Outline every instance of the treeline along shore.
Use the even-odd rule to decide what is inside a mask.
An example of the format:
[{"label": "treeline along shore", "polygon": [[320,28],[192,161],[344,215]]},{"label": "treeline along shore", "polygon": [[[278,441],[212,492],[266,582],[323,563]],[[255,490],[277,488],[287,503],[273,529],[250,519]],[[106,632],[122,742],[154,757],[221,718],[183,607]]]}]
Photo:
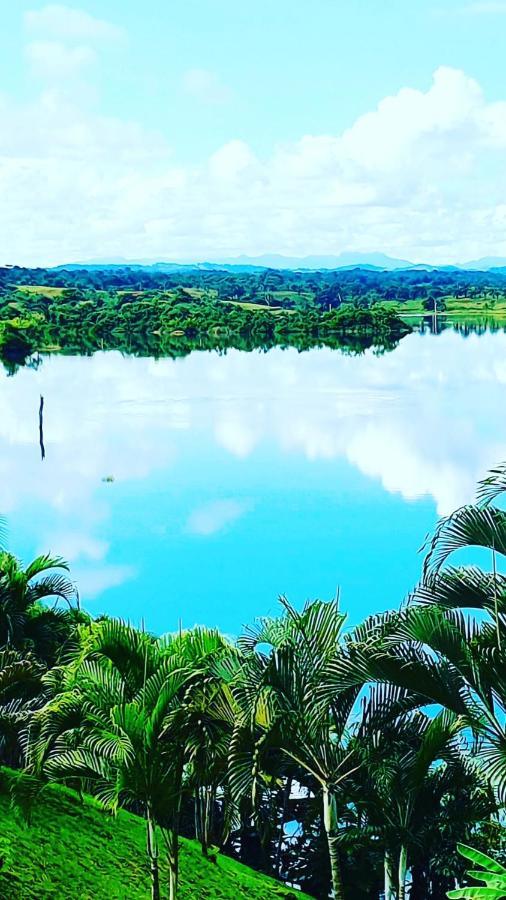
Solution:
[{"label": "treeline along shore", "polygon": [[425,270],[380,271],[365,269],[310,271],[183,267],[161,266],[99,266],[46,269],[0,268],[0,356],[8,368],[26,363],[35,352],[89,353],[108,349],[146,356],[183,356],[195,350],[238,348],[244,350],[292,347],[302,350],[325,346],[357,354],[372,346],[379,351],[390,350],[412,329],[413,320],[427,315],[483,318],[499,322],[506,321],[506,274],[500,269],[488,272]]}]

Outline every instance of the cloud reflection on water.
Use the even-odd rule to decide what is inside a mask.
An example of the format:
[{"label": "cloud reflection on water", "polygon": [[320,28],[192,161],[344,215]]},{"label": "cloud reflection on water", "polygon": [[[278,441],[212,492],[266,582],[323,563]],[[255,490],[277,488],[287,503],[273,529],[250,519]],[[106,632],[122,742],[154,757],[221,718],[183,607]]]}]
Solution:
[{"label": "cloud reflection on water", "polygon": [[[304,352],[274,350],[266,354],[230,352],[223,356],[199,352],[178,361],[123,358],[116,353],[81,359],[58,357],[45,360],[38,371],[21,370],[14,378],[0,378],[0,510],[23,531],[25,545],[68,555],[90,597],[142,575],[143,561],[122,557],[122,542],[136,535],[135,505],[154,502],[150,479],[156,479],[157,488],[184,495],[185,512],[178,506],[171,519],[169,498],[157,520],[153,514],[152,533],[176,544],[247,526],[255,515],[257,503],[277,488],[269,473],[273,460],[305,460],[304,479],[324,463],[341,462],[410,502],[423,496],[431,498],[440,515],[473,498],[476,481],[488,467],[506,457],[506,418],[503,414],[506,379],[506,334],[462,335],[447,331],[437,337],[411,335],[393,352],[379,358],[370,352],[355,358],[327,350]],[[45,395],[45,462],[38,455],[38,394]],[[233,459],[241,466],[244,495],[236,498],[234,485],[228,481]],[[210,479],[210,491],[194,489],[193,477],[205,486],[205,467],[220,475]],[[326,467],[320,487],[335,490]]]}]

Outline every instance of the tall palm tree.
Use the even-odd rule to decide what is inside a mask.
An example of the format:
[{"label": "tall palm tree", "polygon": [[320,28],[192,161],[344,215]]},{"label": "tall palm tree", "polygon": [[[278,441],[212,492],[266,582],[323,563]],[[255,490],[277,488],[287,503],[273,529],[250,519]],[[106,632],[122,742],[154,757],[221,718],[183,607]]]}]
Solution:
[{"label": "tall palm tree", "polygon": [[146,819],[147,852],[150,866],[153,900],[160,898],[160,837],[167,848],[169,868],[169,893],[172,900],[177,896],[179,823],[187,766],[203,726],[195,718],[195,698],[207,677],[206,658],[227,651],[226,642],[216,634],[202,630],[157,641],[147,634],[116,620],[107,620],[80,628],[80,645],[72,661],[52,676],[55,692],[53,699],[33,718],[30,760],[32,769],[56,780],[81,779],[105,806],[113,811],[124,805],[140,810]]},{"label": "tall palm tree", "polygon": [[380,840],[384,848],[385,900],[404,900],[406,892],[406,880],[412,857],[429,817],[433,821],[439,810],[444,796],[451,788],[455,772],[461,768],[465,759],[465,744],[460,735],[462,723],[458,716],[445,710],[431,718],[419,710],[394,716],[384,714],[391,701],[383,686],[372,688],[364,704],[363,716],[357,731],[357,737],[363,753],[365,774],[358,795],[358,803],[365,806],[369,828]]},{"label": "tall palm tree", "polygon": [[[453,714],[455,721],[475,737],[475,750],[488,779],[502,795],[506,797],[506,577],[500,573],[500,557],[506,556],[506,512],[490,504],[506,486],[505,467],[499,467],[480,488],[480,504],[463,507],[439,523],[428,545],[421,583],[400,612],[378,617],[358,630],[347,645],[346,652],[330,661],[319,689],[320,696],[329,701],[335,693],[367,682],[395,685],[405,691],[409,702],[416,701],[421,706],[435,703]],[[452,566],[447,564],[454,552],[476,547],[487,552],[490,564],[488,571],[474,566]],[[468,610],[481,610],[486,614],[479,619]]]},{"label": "tall palm tree", "polygon": [[340,900],[344,897],[339,847],[341,815],[343,811],[342,788],[358,765],[358,760],[348,731],[359,690],[355,685],[334,694],[331,702],[321,701],[316,694],[329,662],[340,654],[346,617],[340,613],[337,601],[328,603],[317,601],[307,604],[300,614],[282,597],[284,615],[279,618],[261,620],[238,641],[245,658],[231,682],[231,690],[238,709],[237,721],[230,756],[230,782],[236,797],[250,792],[254,800],[278,750],[289,766],[297,765],[300,775],[320,797],[329,857],[334,898]]}]

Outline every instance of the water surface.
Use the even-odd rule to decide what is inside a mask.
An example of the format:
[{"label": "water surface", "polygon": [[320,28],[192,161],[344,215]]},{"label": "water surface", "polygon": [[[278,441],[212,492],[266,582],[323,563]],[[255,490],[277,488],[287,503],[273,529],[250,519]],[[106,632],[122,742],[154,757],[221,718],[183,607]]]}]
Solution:
[{"label": "water surface", "polygon": [[[113,352],[88,358],[46,357],[38,370],[22,369],[14,377],[0,376],[0,511],[8,517],[11,549],[25,560],[46,549],[68,558],[84,604],[91,612],[118,614],[160,632],[200,622],[215,625],[233,634],[254,617],[275,612],[280,592],[298,604],[308,598],[333,596],[338,588],[352,622],[373,611],[396,606],[417,580],[422,560],[417,550],[438,516],[473,498],[476,480],[492,465],[506,458],[506,334],[462,335],[449,330],[439,335],[410,334],[391,354],[353,357],[325,349],[301,353],[278,349],[265,353],[196,353],[177,361],[125,358]],[[38,410],[40,394],[45,397],[44,422],[45,460],[40,459]]]}]

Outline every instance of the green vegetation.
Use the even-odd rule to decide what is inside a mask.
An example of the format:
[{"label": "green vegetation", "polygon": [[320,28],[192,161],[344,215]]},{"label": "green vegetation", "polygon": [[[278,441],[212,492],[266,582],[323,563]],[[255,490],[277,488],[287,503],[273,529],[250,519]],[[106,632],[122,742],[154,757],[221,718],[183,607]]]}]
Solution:
[{"label": "green vegetation", "polygon": [[[159,638],[112,618],[92,619],[74,605],[62,561],[41,558],[25,570],[7,553],[0,560],[0,760],[17,771],[4,770],[3,805],[6,822],[2,835],[0,882],[7,897],[45,896],[46,885],[66,878],[63,897],[120,893],[126,880],[133,896],[146,896],[148,881],[152,899],[227,895],[226,872],[239,879],[235,859],[278,881],[251,880],[251,890],[290,893],[292,883],[314,897],[353,900],[378,898],[381,889],[388,900],[442,900],[447,896],[498,896],[494,880],[506,860],[506,831],[503,825],[506,791],[506,582],[500,559],[506,556],[506,514],[495,502],[506,490],[506,464],[496,468],[480,486],[477,504],[463,507],[439,523],[428,545],[420,584],[401,609],[375,615],[350,631],[336,601],[309,601],[300,613],[283,598],[280,617],[257,620],[235,643],[209,628],[198,628]],[[451,565],[453,553],[474,547],[487,551],[491,567]],[[487,869],[467,874],[456,845],[474,846],[475,860]],[[7,791],[14,807],[32,818],[32,830],[7,809]],[[494,895],[467,886],[466,880],[486,882]],[[49,643],[44,615],[56,616]],[[84,801],[50,783],[77,790]],[[491,855],[497,869],[492,873],[483,853]]]},{"label": "green vegetation", "polygon": [[416,320],[438,311],[440,321],[498,327],[506,323],[506,270],[478,271],[408,269],[391,272],[359,268],[330,271],[284,271],[256,269],[158,265],[149,267],[136,266],[42,269],[0,268],[0,357],[10,371],[23,364],[39,365],[39,352],[90,353],[107,348],[138,355],[181,357],[195,350],[268,349],[275,346],[294,347],[301,351],[322,345],[357,354],[372,346],[380,352],[394,348]]},{"label": "green vegetation", "polygon": [[[0,895],[3,900],[72,900],[119,900],[127,897],[133,900],[142,900],[149,895],[149,873],[145,863],[145,836],[142,821],[136,816],[121,809],[115,819],[104,812],[92,798],[79,796],[74,792],[56,785],[48,787],[38,798],[28,823],[11,803],[8,789],[17,783],[13,773],[5,769],[0,775],[0,814],[2,825],[0,840],[2,863],[0,870]],[[180,895],[181,899],[212,898],[219,900],[234,900],[238,897],[259,900],[295,897],[288,888],[226,856],[220,855],[207,860],[203,858],[198,844],[181,838]]]},{"label": "green vegetation", "polygon": [[189,294],[195,299],[221,300],[254,303],[264,306],[305,309],[314,306],[327,309],[337,307],[343,303],[364,303],[367,307],[377,302],[396,301],[401,303],[454,299],[465,302],[479,301],[504,303],[506,299],[506,269],[493,269],[489,271],[468,271],[456,269],[434,269],[416,268],[388,271],[364,267],[333,270],[278,270],[247,266],[179,266],[162,264],[151,266],[73,266],[50,269],[0,268],[0,292],[6,294],[16,289],[25,293],[44,293],[49,296],[66,289],[109,293],[124,292],[137,297],[151,293]]},{"label": "green vegetation", "polygon": [[500,900],[506,895],[506,868],[487,855],[460,844],[458,848],[461,855],[473,863],[474,868],[467,873],[470,879],[484,882],[485,887],[468,887],[450,891],[447,896],[453,900],[471,900],[475,898],[485,900]]},{"label": "green vegetation", "polygon": [[224,301],[188,290],[143,294],[120,291],[114,292],[41,289],[41,293],[23,288],[0,299],[0,355],[8,367],[22,364],[36,352],[47,351],[88,354],[97,350],[116,349],[139,355],[183,356],[195,349],[267,349],[274,346],[294,346],[301,350],[324,345],[359,352],[372,345],[387,349],[412,329],[391,310],[379,305],[368,309],[347,304],[338,309],[291,310],[263,305]]},{"label": "green vegetation", "polygon": [[[488,318],[495,321],[502,322],[506,320],[506,300],[499,300],[488,297],[472,299],[447,296],[436,300],[436,312],[444,317],[453,319],[457,318],[471,320],[478,318]],[[410,300],[402,303],[398,301],[387,301],[386,306],[403,316],[421,316],[434,311],[434,298]]]},{"label": "green vegetation", "polygon": [[467,272],[456,270],[406,270],[387,272],[360,268],[334,271],[281,271],[246,268],[158,266],[100,267],[31,270],[16,267],[0,269],[0,357],[11,372],[20,364],[38,365],[40,352],[89,353],[108,348],[138,355],[181,357],[195,350],[238,348],[244,350],[295,347],[301,351],[322,345],[357,354],[372,346],[380,352],[391,349],[409,331],[414,320],[438,311],[440,321],[506,324],[506,270]]}]

